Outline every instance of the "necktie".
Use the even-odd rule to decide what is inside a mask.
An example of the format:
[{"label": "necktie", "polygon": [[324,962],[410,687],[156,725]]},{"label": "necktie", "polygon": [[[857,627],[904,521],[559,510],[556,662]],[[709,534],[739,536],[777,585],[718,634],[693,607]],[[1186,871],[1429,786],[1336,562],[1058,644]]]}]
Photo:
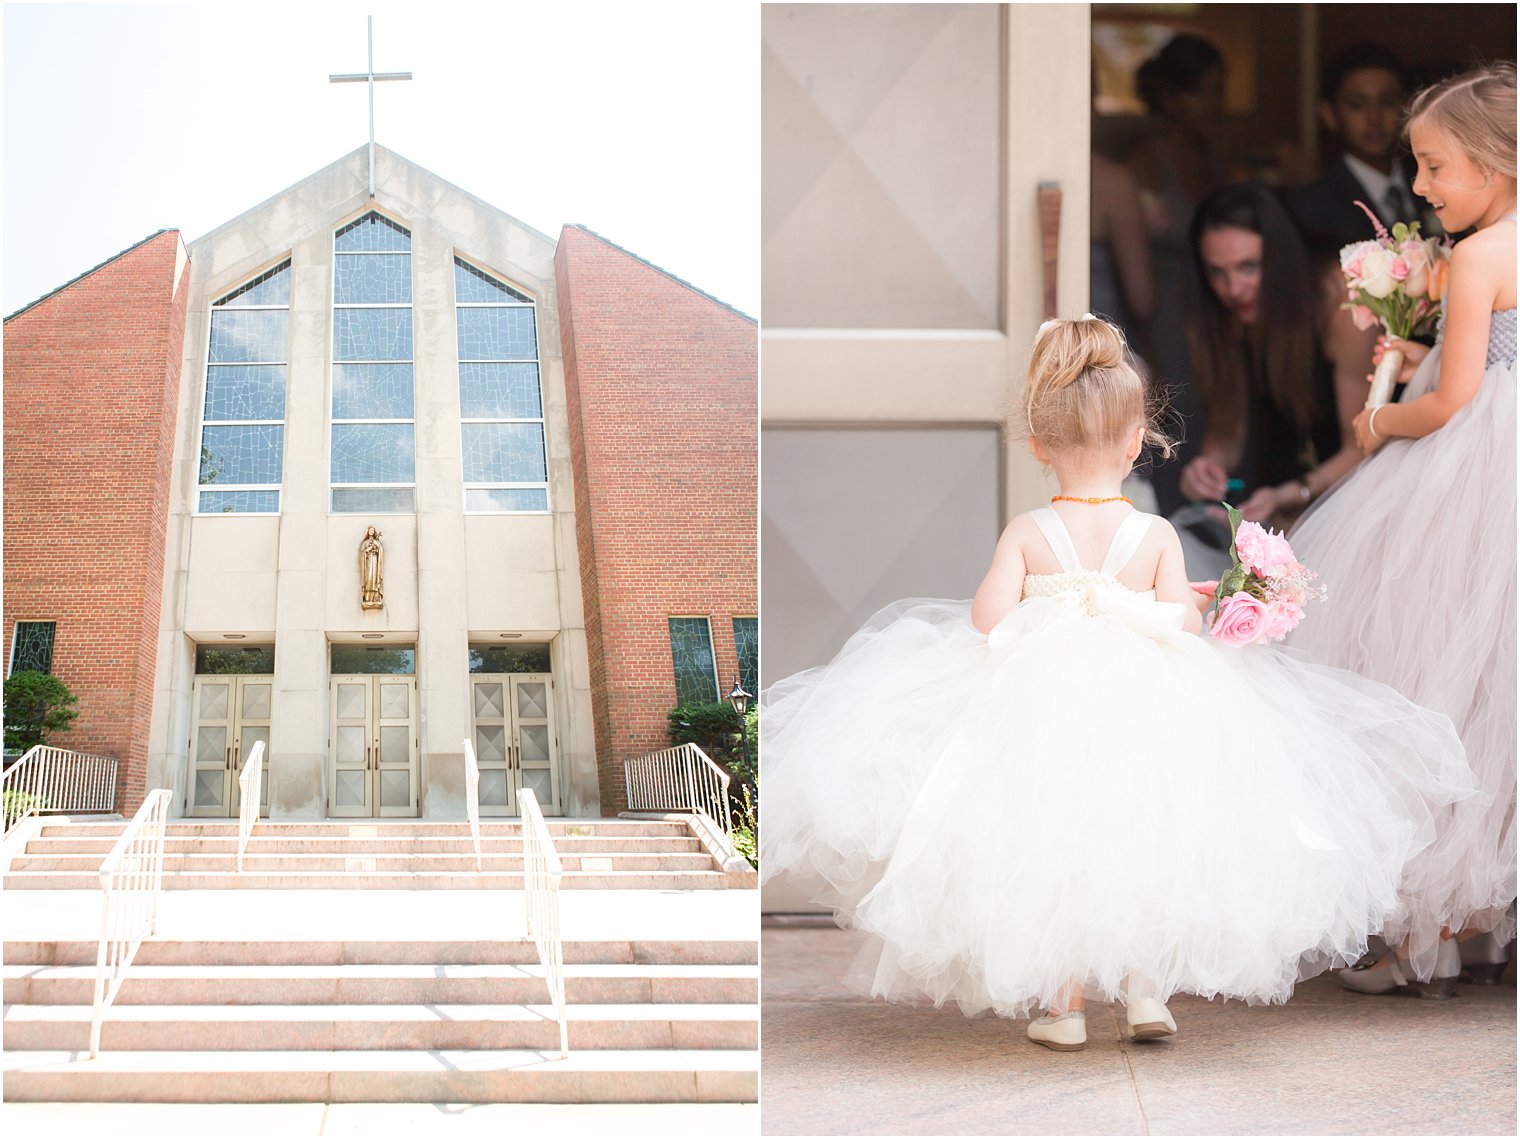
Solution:
[{"label": "necktie", "polygon": [[1404,197],[1396,184],[1390,184],[1383,199],[1386,223],[1390,226],[1400,221],[1410,221],[1414,218],[1405,216],[1407,206]]}]

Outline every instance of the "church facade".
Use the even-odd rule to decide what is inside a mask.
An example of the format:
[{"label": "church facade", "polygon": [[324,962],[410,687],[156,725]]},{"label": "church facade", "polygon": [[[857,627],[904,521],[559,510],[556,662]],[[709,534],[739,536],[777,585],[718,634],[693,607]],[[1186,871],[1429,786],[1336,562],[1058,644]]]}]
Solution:
[{"label": "church facade", "polygon": [[[171,787],[184,816],[236,815],[239,769],[258,741],[266,746],[265,812],[280,818],[461,817],[465,810],[464,740],[474,743],[483,815],[516,816],[524,787],[553,815],[594,816],[622,808],[621,761],[665,745],[664,713],[683,700],[721,697],[736,677],[755,678],[756,329],[754,321],[579,226],[553,239],[380,147],[371,198],[366,150],[357,151],[185,247],[173,231],[156,235],[6,320],[5,632],[11,670],[42,662],[80,697],[80,721],[54,743],[120,760],[118,808],[130,813],[150,787]],[[61,462],[56,404],[85,407],[74,453],[86,462]]]}]

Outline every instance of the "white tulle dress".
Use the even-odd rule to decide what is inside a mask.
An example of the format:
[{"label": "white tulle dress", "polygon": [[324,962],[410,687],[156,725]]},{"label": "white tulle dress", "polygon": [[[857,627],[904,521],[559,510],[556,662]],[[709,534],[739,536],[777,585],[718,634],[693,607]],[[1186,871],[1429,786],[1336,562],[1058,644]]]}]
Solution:
[{"label": "white tulle dress", "polygon": [[[1516,889],[1515,803],[1516,779],[1516,310],[1492,315],[1484,376],[1473,399],[1441,428],[1422,439],[1391,441],[1358,467],[1304,517],[1289,537],[1299,558],[1318,572],[1331,600],[1322,616],[1301,625],[1288,642],[1314,659],[1383,682],[1416,702],[1452,718],[1484,796],[1446,811],[1438,820],[1441,859],[1454,868],[1449,876],[1428,876],[1422,894],[1409,898],[1412,924],[1395,924],[1389,939],[1411,935],[1411,959],[1419,976],[1429,977],[1439,927],[1493,929],[1504,939],[1513,936]],[[1401,400],[1411,401],[1436,387],[1443,347],[1439,340],[1414,375]]]},{"label": "white tulle dress", "polygon": [[1275,646],[1232,648],[1182,631],[1182,608],[1127,589],[1116,578],[1155,519],[1137,511],[1121,523],[1100,571],[1084,570],[1055,511],[1034,514],[1065,573],[1026,576],[1023,601],[986,637],[974,630],[967,602],[911,600],[889,605],[849,640],[832,664],[780,681],[765,693],[761,874],[821,873],[840,921],[872,934],[853,971],[855,982],[873,994],[1017,1016],[1049,1004],[1074,976],[1096,997],[1119,999],[1131,974],[1163,999],[1178,991],[1261,1002],[1286,1000],[1299,977],[1362,954],[1368,936],[1399,917],[1402,875],[1434,837],[1434,813],[1472,788],[1452,724],[1372,681],[1303,661]]}]

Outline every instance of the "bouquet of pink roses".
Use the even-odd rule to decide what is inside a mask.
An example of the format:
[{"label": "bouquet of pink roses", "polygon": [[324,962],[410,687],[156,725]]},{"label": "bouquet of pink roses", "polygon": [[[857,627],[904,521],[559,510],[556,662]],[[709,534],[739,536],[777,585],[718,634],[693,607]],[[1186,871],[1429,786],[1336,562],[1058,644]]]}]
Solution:
[{"label": "bouquet of pink roses", "polygon": [[1238,509],[1225,503],[1232,527],[1231,568],[1221,579],[1214,594],[1216,606],[1208,621],[1208,632],[1229,645],[1238,646],[1271,639],[1279,641],[1301,622],[1307,602],[1324,597],[1324,588],[1312,584],[1317,576],[1298,562],[1286,538],[1253,522],[1244,521]]},{"label": "bouquet of pink roses", "polygon": [[[1450,245],[1445,239],[1419,238],[1419,222],[1395,224],[1391,234],[1363,202],[1356,202],[1372,220],[1376,238],[1343,246],[1340,255],[1341,268],[1347,280],[1350,300],[1341,307],[1349,309],[1358,328],[1365,330],[1380,322],[1389,336],[1405,339],[1434,329],[1449,273]],[[1403,363],[1403,352],[1387,350],[1374,375],[1367,407],[1376,407],[1388,402]]]}]

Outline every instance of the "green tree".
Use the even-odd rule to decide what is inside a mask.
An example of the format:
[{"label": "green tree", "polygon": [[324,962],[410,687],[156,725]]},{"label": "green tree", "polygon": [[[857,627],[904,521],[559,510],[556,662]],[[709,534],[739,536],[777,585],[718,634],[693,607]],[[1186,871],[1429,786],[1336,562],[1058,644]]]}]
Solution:
[{"label": "green tree", "polygon": [[67,732],[78,714],[76,709],[77,699],[62,682],[50,674],[36,671],[21,671],[12,674],[4,683],[3,692],[4,724],[4,743],[7,750],[24,751],[44,742],[54,733]]}]

